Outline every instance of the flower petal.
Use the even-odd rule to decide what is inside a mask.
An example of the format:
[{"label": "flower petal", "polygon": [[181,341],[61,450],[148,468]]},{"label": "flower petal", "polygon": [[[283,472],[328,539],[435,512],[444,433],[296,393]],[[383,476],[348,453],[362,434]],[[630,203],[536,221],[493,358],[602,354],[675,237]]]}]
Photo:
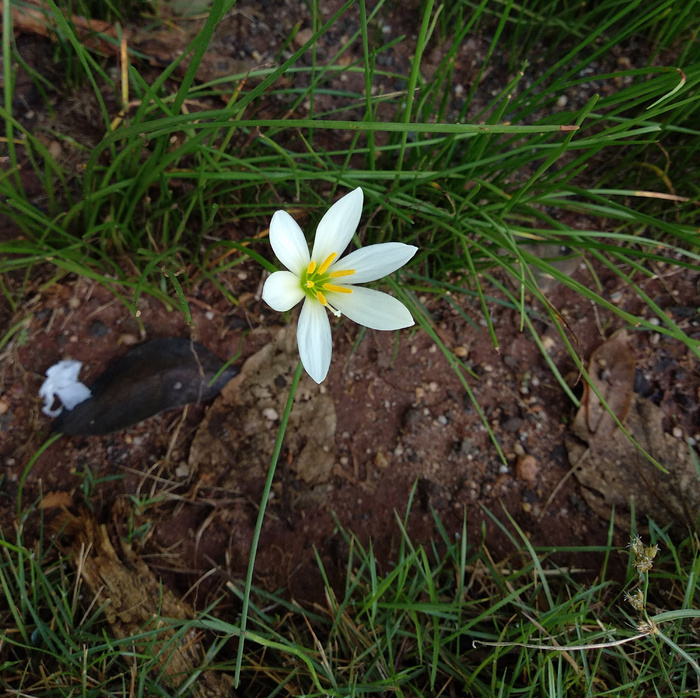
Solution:
[{"label": "flower petal", "polygon": [[62,412],[63,407],[51,409],[56,397],[68,411],[91,397],[91,390],[77,379],[83,363],[76,360],[63,360],[46,370],[46,378],[39,390],[39,397],[44,399],[45,403],[42,412],[48,416],[55,417]]},{"label": "flower petal", "polygon": [[270,225],[269,233],[271,245],[275,254],[285,267],[298,276],[308,266],[310,259],[307,242],[300,227],[290,214],[284,211],[277,211],[273,216]]},{"label": "flower petal", "polygon": [[305,295],[300,285],[300,280],[298,276],[288,271],[279,271],[271,274],[265,282],[262,293],[262,299],[276,311],[281,312],[286,312],[296,305]]},{"label": "flower petal", "polygon": [[363,200],[363,191],[359,187],[343,197],[333,204],[320,221],[316,233],[311,258],[320,265],[333,253],[340,256],[351,240],[358,226],[362,212]]},{"label": "flower petal", "polygon": [[372,329],[383,330],[394,330],[412,326],[414,321],[410,313],[403,303],[385,293],[361,287],[347,286],[353,292],[349,294],[337,293],[327,293],[328,302],[354,322]]},{"label": "flower petal", "polygon": [[314,381],[321,383],[326,377],[330,366],[332,351],[332,341],[330,325],[325,308],[318,301],[307,299],[302,307],[297,330],[297,339],[301,360],[305,369]]},{"label": "flower petal", "polygon": [[329,272],[352,269],[356,272],[352,276],[342,277],[353,284],[374,281],[395,271],[407,263],[415,254],[418,248],[414,246],[395,242],[372,245],[356,250],[332,265]]}]

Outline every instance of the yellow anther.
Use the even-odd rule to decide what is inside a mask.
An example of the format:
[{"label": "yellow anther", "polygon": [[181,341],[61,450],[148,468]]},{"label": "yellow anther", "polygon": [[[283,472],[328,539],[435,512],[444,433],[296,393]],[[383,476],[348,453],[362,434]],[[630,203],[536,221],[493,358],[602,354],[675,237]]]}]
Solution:
[{"label": "yellow anther", "polygon": [[319,290],[317,293],[317,297],[319,301],[323,306],[328,306],[327,301],[324,295]]},{"label": "yellow anther", "polygon": [[322,287],[324,290],[338,293],[342,293],[347,294],[352,293],[352,289],[342,286],[340,286],[328,283],[324,283]]},{"label": "yellow anther", "polygon": [[307,270],[307,274],[313,274],[316,268],[316,262],[312,260],[308,265]]},{"label": "yellow anther", "polygon": [[349,270],[340,270],[334,271],[329,274],[329,277],[333,278],[337,278],[352,275],[356,272],[353,268]]},{"label": "yellow anther", "polygon": [[337,256],[337,253],[334,252],[329,255],[319,268],[318,273],[323,275],[329,267]]},{"label": "yellow anther", "polygon": [[307,288],[313,288],[315,284],[314,283],[313,281],[307,280],[306,285]]}]

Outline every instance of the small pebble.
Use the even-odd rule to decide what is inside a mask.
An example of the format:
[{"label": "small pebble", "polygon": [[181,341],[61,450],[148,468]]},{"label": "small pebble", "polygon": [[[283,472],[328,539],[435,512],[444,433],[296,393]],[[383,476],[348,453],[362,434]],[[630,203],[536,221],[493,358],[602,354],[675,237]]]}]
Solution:
[{"label": "small pebble", "polygon": [[92,322],[89,327],[88,330],[89,335],[94,338],[99,338],[104,336],[111,331],[107,325],[103,322],[98,319]]},{"label": "small pebble", "polygon": [[511,417],[504,422],[502,426],[503,430],[509,433],[514,433],[518,431],[522,426],[524,422],[523,418],[517,417]]},{"label": "small pebble", "polygon": [[279,417],[278,413],[273,407],[263,408],[262,413],[263,417],[268,420],[272,422],[277,421]]},{"label": "small pebble", "polygon": [[310,28],[306,28],[298,31],[294,38],[294,44],[298,49],[305,44],[310,40],[313,35],[313,30]]},{"label": "small pebble", "polygon": [[175,474],[177,478],[183,479],[187,478],[190,474],[190,466],[186,463],[182,462],[175,468]]},{"label": "small pebble", "polygon": [[375,465],[380,468],[385,469],[389,464],[388,460],[385,455],[382,451],[378,451],[375,456],[374,461]]},{"label": "small pebble", "polygon": [[542,344],[545,351],[549,352],[555,345],[555,341],[552,337],[547,335],[547,336],[543,337],[542,340]]},{"label": "small pebble", "polygon": [[539,468],[536,458],[531,455],[527,454],[519,457],[516,464],[515,473],[517,478],[530,482],[534,482],[536,480]]},{"label": "small pebble", "polygon": [[683,430],[679,427],[677,426],[673,428],[672,433],[675,438],[679,438],[679,439],[683,437]]}]

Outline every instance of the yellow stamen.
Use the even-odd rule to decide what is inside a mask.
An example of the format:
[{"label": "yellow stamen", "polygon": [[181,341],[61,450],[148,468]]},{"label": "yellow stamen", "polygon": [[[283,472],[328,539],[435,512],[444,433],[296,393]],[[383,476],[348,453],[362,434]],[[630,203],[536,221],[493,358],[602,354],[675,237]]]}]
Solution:
[{"label": "yellow stamen", "polygon": [[329,255],[319,268],[318,273],[323,275],[329,267],[337,256],[337,253],[334,252]]},{"label": "yellow stamen", "polygon": [[313,288],[315,284],[314,283],[313,281],[308,280],[306,283],[306,287],[309,288]]},{"label": "yellow stamen", "polygon": [[323,306],[328,306],[327,301],[324,295],[319,290],[317,293],[317,297],[319,301]]},{"label": "yellow stamen", "polygon": [[316,268],[316,262],[312,260],[308,265],[307,270],[307,274],[313,274]]},{"label": "yellow stamen", "polygon": [[351,275],[355,273],[355,269],[351,269],[347,270],[340,270],[334,271],[329,274],[329,277],[333,278],[337,278]]},{"label": "yellow stamen", "polygon": [[342,293],[347,294],[352,293],[352,289],[342,286],[340,286],[328,283],[324,283],[322,287],[324,290],[338,293]]}]

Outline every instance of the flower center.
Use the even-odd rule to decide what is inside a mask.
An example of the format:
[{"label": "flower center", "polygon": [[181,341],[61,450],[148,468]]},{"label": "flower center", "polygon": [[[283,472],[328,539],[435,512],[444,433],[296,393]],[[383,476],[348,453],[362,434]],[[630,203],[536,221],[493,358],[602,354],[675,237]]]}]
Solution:
[{"label": "flower center", "polygon": [[328,302],[323,291],[329,292],[344,293],[352,293],[352,289],[333,283],[333,280],[343,277],[353,275],[356,270],[348,270],[328,271],[333,262],[337,256],[336,252],[330,254],[320,266],[313,260],[308,264],[307,268],[301,275],[301,286],[307,296],[316,299],[323,305],[331,310],[336,316],[340,316],[340,312],[333,308]]}]

